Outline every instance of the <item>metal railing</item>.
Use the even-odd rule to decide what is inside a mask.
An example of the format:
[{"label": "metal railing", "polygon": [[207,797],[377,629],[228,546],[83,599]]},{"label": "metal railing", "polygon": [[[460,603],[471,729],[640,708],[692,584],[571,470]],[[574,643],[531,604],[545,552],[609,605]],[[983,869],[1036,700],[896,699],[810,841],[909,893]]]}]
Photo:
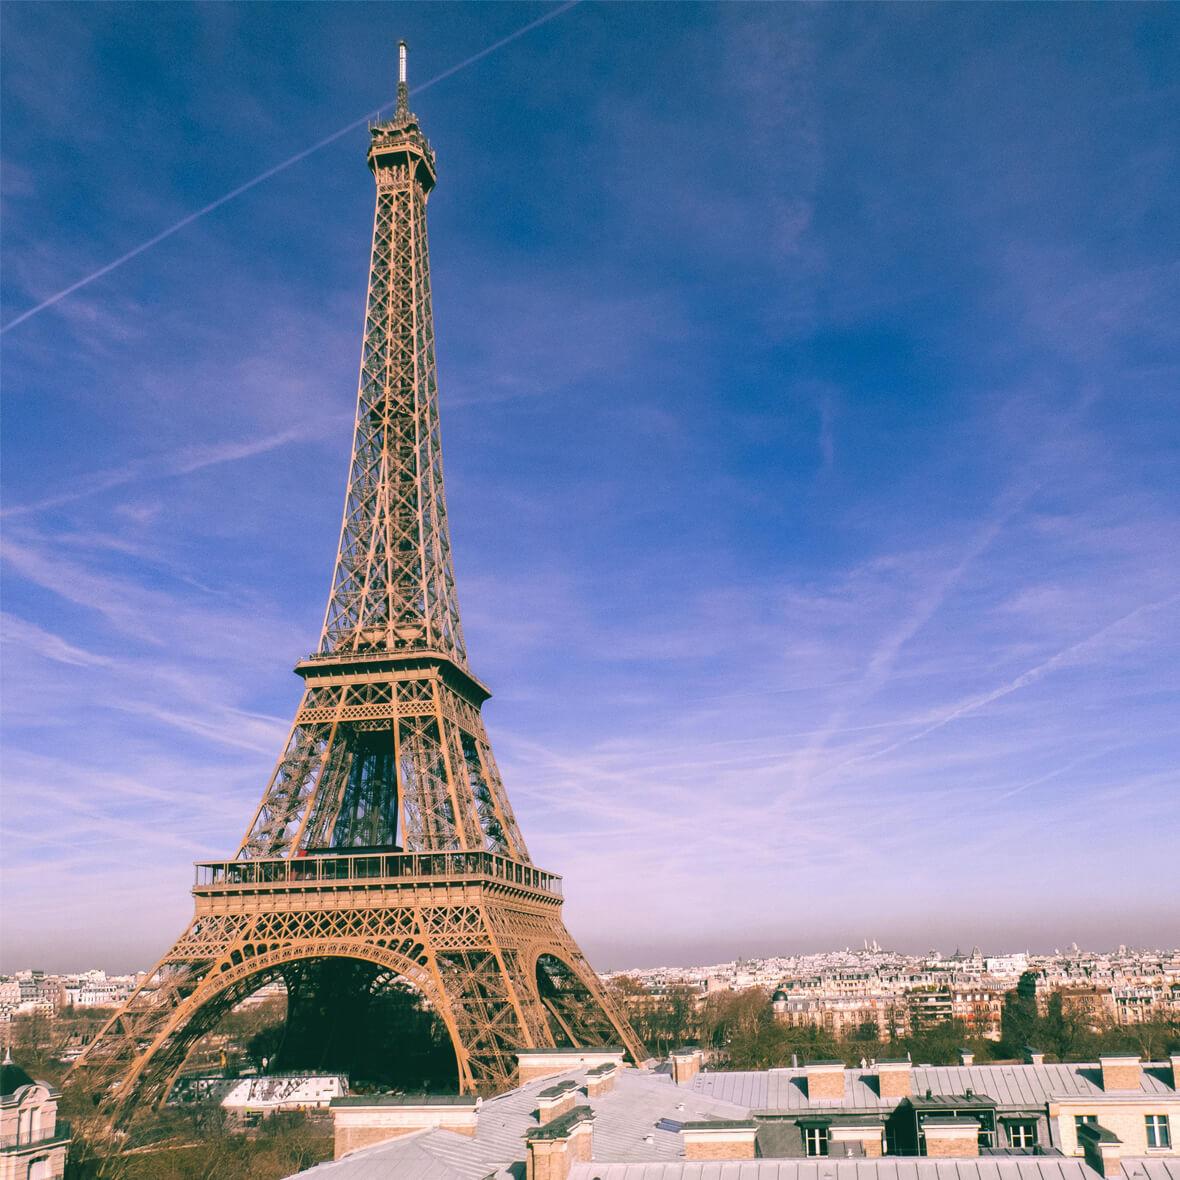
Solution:
[{"label": "metal railing", "polygon": [[196,889],[225,890],[244,887],[291,886],[357,882],[451,881],[458,879],[486,879],[513,884],[561,896],[561,877],[516,860],[486,851],[481,852],[317,854],[288,858],[274,858],[196,863]]},{"label": "metal railing", "polygon": [[27,1130],[17,1134],[0,1135],[0,1151],[8,1152],[20,1149],[33,1148],[58,1141],[70,1140],[71,1132],[69,1123],[60,1119],[56,1119],[54,1131],[50,1132],[39,1131],[34,1139]]}]

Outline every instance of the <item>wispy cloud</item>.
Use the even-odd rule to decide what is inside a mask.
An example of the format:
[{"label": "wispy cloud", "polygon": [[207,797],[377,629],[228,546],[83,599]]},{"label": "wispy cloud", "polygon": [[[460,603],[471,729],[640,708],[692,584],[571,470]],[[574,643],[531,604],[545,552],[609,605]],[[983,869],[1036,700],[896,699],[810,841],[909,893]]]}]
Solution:
[{"label": "wispy cloud", "polygon": [[[171,237],[195,222],[255,188],[259,185],[382,116],[383,107],[372,111],[254,176],[142,242],[113,260],[44,299],[0,327],[1,334],[55,305]],[[420,93],[458,72],[474,64],[574,6],[580,0],[568,0],[539,17],[417,86],[414,93]]]},{"label": "wispy cloud", "polygon": [[[1116,639],[1130,629],[1130,625],[1149,615],[1175,605],[1180,599],[1180,593],[1161,601],[1145,604],[1109,623],[1098,631],[1071,645],[998,687],[960,703],[916,732],[878,750],[849,760],[834,768],[832,772],[843,771],[850,766],[890,754],[905,745],[919,741],[952,722],[976,712],[1010,694],[1034,684],[1055,670],[1100,654],[1112,639]],[[1147,636],[1140,636],[1139,644],[1146,642]]]},{"label": "wispy cloud", "polygon": [[0,612],[0,636],[4,642],[28,648],[51,660],[79,667],[108,666],[111,662],[108,658],[85,650],[46,630],[35,624],[6,612]]},{"label": "wispy cloud", "polygon": [[121,466],[71,480],[71,488],[34,503],[10,506],[0,511],[1,516],[18,516],[53,508],[135,482],[180,477],[208,467],[238,461],[271,451],[309,436],[307,428],[291,428],[265,437],[214,444],[193,445],[167,454],[148,456]]}]

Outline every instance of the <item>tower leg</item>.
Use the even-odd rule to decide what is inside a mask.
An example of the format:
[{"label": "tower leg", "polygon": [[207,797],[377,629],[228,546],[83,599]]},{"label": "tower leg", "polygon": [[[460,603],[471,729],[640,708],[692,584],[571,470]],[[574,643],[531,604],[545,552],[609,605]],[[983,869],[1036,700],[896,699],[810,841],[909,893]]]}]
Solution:
[{"label": "tower leg", "polygon": [[316,894],[277,892],[237,899],[241,914],[198,913],[191,925],[143,984],[89,1046],[74,1070],[92,1076],[116,1120],[124,1121],[136,1105],[161,1106],[193,1046],[234,1007],[269,981],[284,978],[288,987],[288,1023],[280,1058],[312,1068],[331,1068],[376,1082],[372,1021],[395,994],[408,999],[402,1014],[428,1041],[446,1036],[453,1051],[440,1074],[438,1062],[423,1063],[422,1080],[462,1092],[494,1093],[515,1084],[518,1048],[623,1046],[635,1061],[644,1053],[628,1025],[615,1014],[598,981],[561,922],[559,906],[505,901],[482,887],[463,886],[463,902],[448,888],[407,889],[402,881],[388,905],[322,906]]}]

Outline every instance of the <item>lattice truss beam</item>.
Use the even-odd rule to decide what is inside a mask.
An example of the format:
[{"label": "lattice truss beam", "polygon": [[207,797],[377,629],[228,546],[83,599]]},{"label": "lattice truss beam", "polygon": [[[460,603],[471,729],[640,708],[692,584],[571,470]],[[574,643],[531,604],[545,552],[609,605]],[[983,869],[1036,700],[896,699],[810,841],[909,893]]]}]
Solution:
[{"label": "lattice truss beam", "polygon": [[407,851],[490,850],[528,862],[529,857],[501,779],[479,711],[437,673],[420,677],[394,674],[361,680],[309,684],[282,755],[239,852],[239,857],[286,856],[299,849],[401,846]]},{"label": "lattice truss beam", "polygon": [[318,960],[343,957],[371,963],[408,981],[444,1022],[455,1049],[461,1089],[492,1092],[512,1085],[516,1049],[566,1044],[592,1046],[622,1043],[635,1056],[643,1051],[628,1027],[615,1016],[598,980],[563,925],[555,907],[517,899],[507,902],[484,896],[463,904],[324,907],[198,916],[129,1001],[98,1035],[83,1064],[99,1084],[107,1081],[116,1118],[134,1103],[162,1103],[193,1046],[233,1007],[264,984]]},{"label": "lattice truss beam", "polygon": [[455,590],[443,480],[425,213],[428,190],[420,180],[412,136],[393,162],[375,168],[378,189],[352,463],[333,584],[321,640],[320,651],[433,649],[466,661]]}]

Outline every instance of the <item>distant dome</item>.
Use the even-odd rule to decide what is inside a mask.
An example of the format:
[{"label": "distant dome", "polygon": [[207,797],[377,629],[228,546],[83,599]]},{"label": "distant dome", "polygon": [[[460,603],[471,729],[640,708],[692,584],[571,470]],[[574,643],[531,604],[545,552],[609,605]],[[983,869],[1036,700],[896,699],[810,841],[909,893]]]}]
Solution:
[{"label": "distant dome", "polygon": [[788,996],[785,990],[780,988],[774,993],[772,1002],[784,1002],[788,1000]]},{"label": "distant dome", "polygon": [[0,1066],[0,1097],[7,1098],[23,1087],[34,1084],[32,1078],[22,1069],[9,1060]]}]

